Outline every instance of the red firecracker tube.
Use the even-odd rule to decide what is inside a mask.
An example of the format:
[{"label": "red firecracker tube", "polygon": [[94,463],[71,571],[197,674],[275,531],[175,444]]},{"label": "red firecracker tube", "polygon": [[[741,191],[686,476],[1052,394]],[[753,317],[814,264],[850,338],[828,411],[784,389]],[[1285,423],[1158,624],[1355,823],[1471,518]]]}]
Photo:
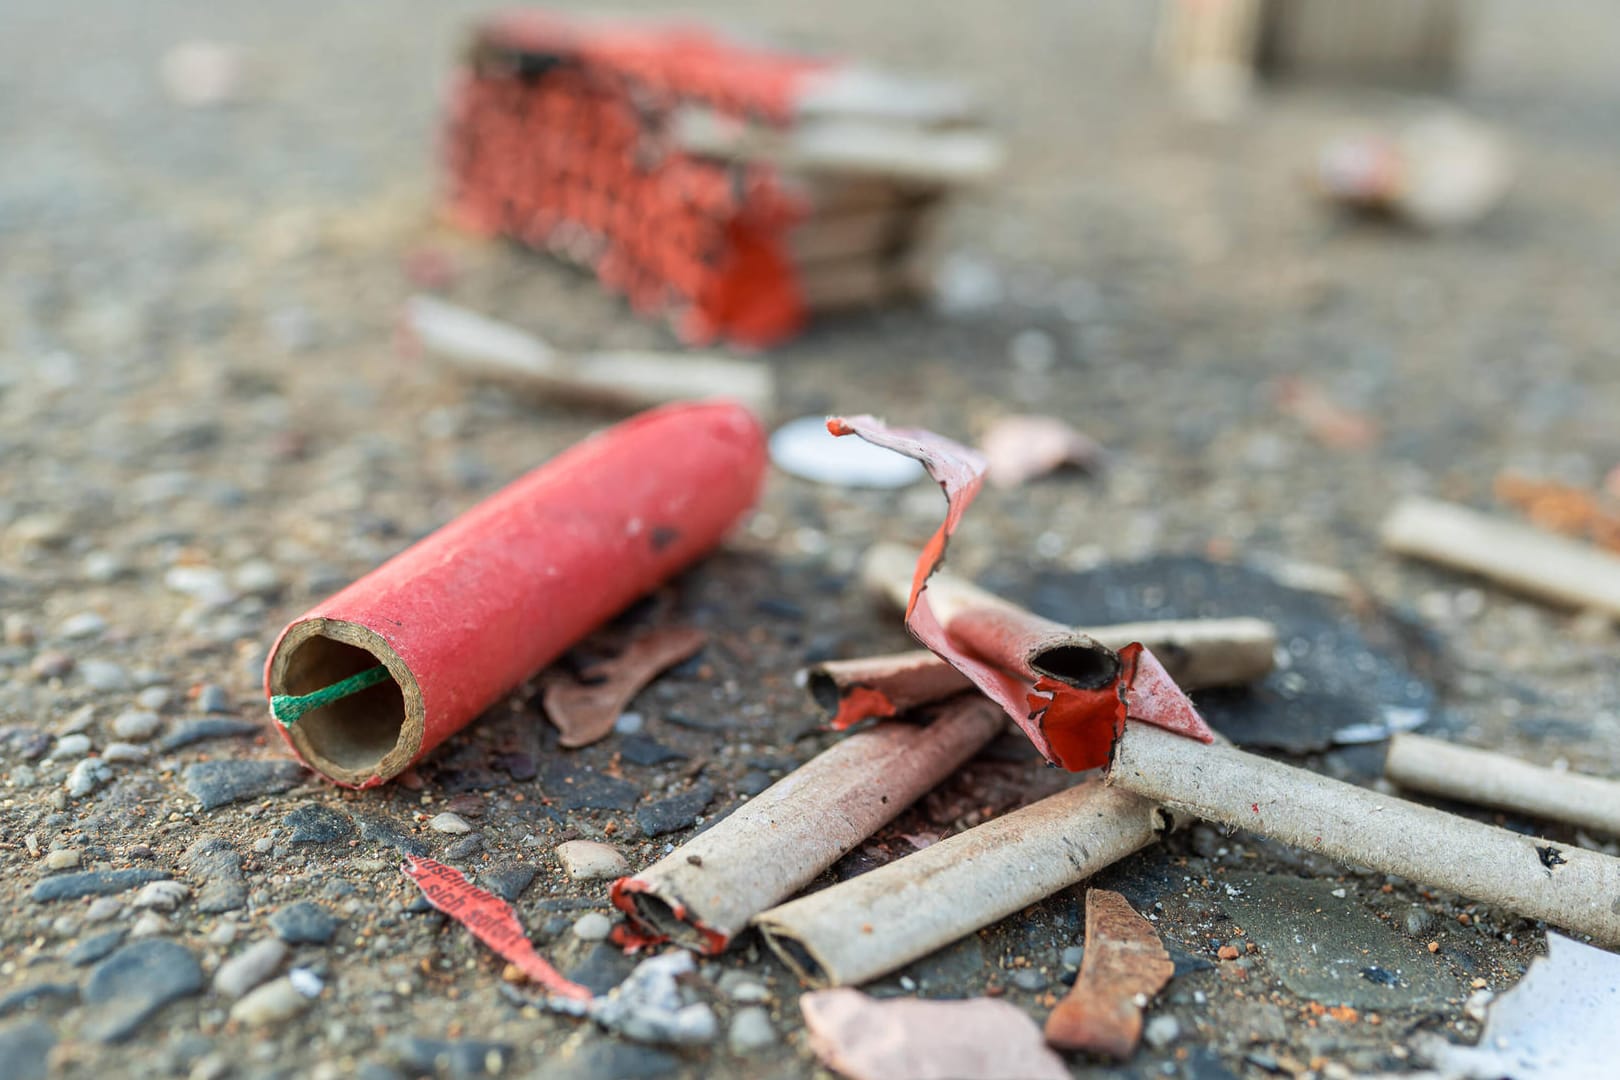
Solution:
[{"label": "red firecracker tube", "polygon": [[266,666],[267,695],[308,695],[382,664],[388,679],[303,714],[292,726],[276,725],[303,762],[344,786],[377,786],[403,771],[597,626],[714,548],[756,499],[765,465],[764,435],[753,414],[733,403],[713,402],[656,408],[594,436],[512,484],[289,624],[276,642]]}]

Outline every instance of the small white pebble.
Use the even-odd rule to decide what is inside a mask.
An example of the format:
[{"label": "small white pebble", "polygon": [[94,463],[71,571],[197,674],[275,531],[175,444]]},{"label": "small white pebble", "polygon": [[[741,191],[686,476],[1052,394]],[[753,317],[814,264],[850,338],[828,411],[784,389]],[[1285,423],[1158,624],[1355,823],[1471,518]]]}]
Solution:
[{"label": "small white pebble", "polygon": [[455,835],[468,834],[473,828],[465,819],[455,813],[446,811],[434,816],[428,823],[429,827],[437,832]]},{"label": "small white pebble", "polygon": [[65,788],[68,795],[73,798],[82,798],[92,793],[96,788],[112,779],[112,770],[98,759],[86,758],[77,763],[65,782]]},{"label": "small white pebble", "polygon": [[623,713],[614,721],[614,731],[622,735],[637,734],[643,730],[644,724],[644,716],[640,713],[631,711]]},{"label": "small white pebble", "polygon": [[578,881],[606,880],[622,876],[628,872],[628,862],[612,845],[594,841],[572,840],[559,844],[555,850],[558,861],[571,880]]},{"label": "small white pebble", "polygon": [[235,941],[239,931],[238,924],[228,920],[221,920],[209,933],[207,937],[208,942],[217,947],[225,947],[231,945]]},{"label": "small white pebble", "polygon": [[573,932],[576,937],[585,941],[598,941],[606,939],[610,933],[612,928],[611,920],[607,916],[597,912],[591,912],[580,917],[573,925]]},{"label": "small white pebble", "polygon": [[147,748],[128,742],[114,742],[105,747],[101,755],[101,760],[108,763],[136,763],[146,761],[151,754]]},{"label": "small white pebble", "polygon": [[290,970],[287,977],[294,987],[300,993],[307,998],[313,998],[318,997],[324,988],[324,984],[320,977],[308,968],[298,967]]},{"label": "small white pebble", "polygon": [[130,932],[131,938],[142,938],[160,935],[168,933],[172,927],[166,918],[154,911],[145,911],[135,923]]},{"label": "small white pebble", "polygon": [[53,871],[73,868],[79,866],[81,862],[81,852],[74,848],[64,848],[51,851],[46,855],[43,861],[46,868]]},{"label": "small white pebble", "polygon": [[63,736],[57,740],[49,756],[53,760],[58,760],[83,757],[92,747],[92,742],[88,735],[76,733]]},{"label": "small white pebble", "polygon": [[252,1027],[262,1026],[286,1020],[301,1013],[309,1006],[310,998],[300,992],[290,978],[282,977],[260,987],[240,999],[230,1010],[230,1019]]},{"label": "small white pebble", "polygon": [[123,910],[123,903],[114,897],[100,897],[93,901],[85,913],[85,917],[88,922],[103,922],[118,916]]},{"label": "small white pebble", "polygon": [[169,880],[152,881],[142,887],[133,900],[134,907],[166,911],[173,911],[190,892],[189,887],[181,882]]},{"label": "small white pebble", "polygon": [[161,719],[154,711],[128,710],[119,714],[112,722],[113,732],[119,739],[132,742],[140,742],[149,739],[158,732],[161,726]]}]

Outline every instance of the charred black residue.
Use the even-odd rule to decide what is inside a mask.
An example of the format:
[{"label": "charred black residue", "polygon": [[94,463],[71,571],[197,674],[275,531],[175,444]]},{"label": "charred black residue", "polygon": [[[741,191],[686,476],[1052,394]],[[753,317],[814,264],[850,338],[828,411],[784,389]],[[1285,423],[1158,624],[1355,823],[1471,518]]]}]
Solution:
[{"label": "charred black residue", "polygon": [[1566,864],[1567,860],[1561,855],[1560,851],[1551,845],[1536,847],[1541,864],[1550,872],[1555,867]]}]

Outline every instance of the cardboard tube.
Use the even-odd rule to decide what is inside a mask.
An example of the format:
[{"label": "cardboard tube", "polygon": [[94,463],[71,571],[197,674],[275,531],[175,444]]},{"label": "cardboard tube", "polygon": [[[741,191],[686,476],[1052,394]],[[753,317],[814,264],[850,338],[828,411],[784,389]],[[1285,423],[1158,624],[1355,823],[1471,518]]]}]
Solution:
[{"label": "cardboard tube", "polygon": [[650,933],[704,953],[722,952],[754,915],[797,891],[963,764],[1001,730],[1006,718],[995,705],[982,697],[968,695],[943,706],[937,718],[928,724],[887,723],[845,738],[646,870],[613,883],[612,902]]},{"label": "cardboard tube", "polygon": [[1090,783],[1079,785],[961,833],[870,872],[761,913],[754,920],[772,949],[804,979],[816,985],[856,985],[875,979],[1075,883],[1154,841],[1166,823],[1153,803],[1121,790]]},{"label": "cardboard tube", "polygon": [[1400,787],[1488,807],[1505,809],[1620,836],[1620,782],[1532,765],[1509,756],[1412,734],[1397,734],[1391,741],[1385,761],[1385,776]]},{"label": "cardboard tube", "polygon": [[1403,877],[1591,937],[1607,946],[1620,945],[1620,859],[1521,835],[1331,779],[1221,745],[1204,745],[1146,724],[1128,723],[1117,742],[1107,782],[1177,811],[1270,837],[1335,859]]},{"label": "cardboard tube", "polygon": [[1392,551],[1488,578],[1502,585],[1552,603],[1580,609],[1595,609],[1620,618],[1620,557],[1590,545],[1551,534],[1520,523],[1502,520],[1461,506],[1413,498],[1399,504],[1382,525],[1382,543]]},{"label": "cardboard tube", "polygon": [[712,549],[754,501],[765,465],[764,435],[751,412],[731,402],[668,406],[630,419],[581,443],[502,490],[289,624],[270,652],[265,675],[267,695],[307,695],[381,664],[390,676],[380,684],[307,712],[290,727],[276,725],[300,759],[341,785],[364,787],[380,784],[408,767],[602,622]]},{"label": "cardboard tube", "polygon": [[[1115,651],[1135,642],[1143,645],[1158,658],[1172,678],[1187,691],[1259,681],[1271,671],[1277,643],[1276,627],[1264,620],[1244,617],[1234,618],[1148,621],[1092,627],[1069,627],[1029,612],[965,580],[940,569],[929,579],[928,590],[935,612],[954,637],[957,633],[956,621],[969,612],[990,612],[1003,624],[1022,627],[1029,642],[1048,638],[1054,648],[1089,638]],[[862,578],[868,588],[903,610],[909,600],[916,555],[901,545],[883,543],[870,548],[862,563]]]}]

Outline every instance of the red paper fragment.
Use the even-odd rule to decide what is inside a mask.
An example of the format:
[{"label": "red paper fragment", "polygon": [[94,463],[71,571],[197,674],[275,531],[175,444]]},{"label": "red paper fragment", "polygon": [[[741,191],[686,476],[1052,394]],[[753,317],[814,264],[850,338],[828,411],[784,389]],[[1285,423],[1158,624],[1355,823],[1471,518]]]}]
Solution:
[{"label": "red paper fragment", "polygon": [[[646,882],[632,876],[615,879],[610,888],[610,903],[630,917],[632,925],[646,929],[626,931],[614,938],[630,952],[666,942],[669,936],[654,931],[636,911],[633,894],[650,892],[650,887]],[[689,909],[684,904],[676,903],[670,906],[672,918],[691,926],[704,936],[706,942],[701,951],[706,955],[714,956],[724,952],[730,942],[729,937],[691,916]]]},{"label": "red paper fragment", "polygon": [[632,639],[619,655],[592,665],[576,678],[556,671],[547,675],[542,703],[548,717],[561,733],[560,745],[566,748],[584,747],[606,736],[635,695],[664,670],[694,655],[707,641],[707,633],[689,626],[652,629]]},{"label": "red paper fragment", "polygon": [[1169,980],[1175,968],[1151,923],[1135,911],[1120,893],[1090,888],[1086,901],[1085,953],[1080,973],[1071,991],[1049,1016],[1044,1030],[1047,1043],[1065,1050],[1082,1050],[1126,1060],[1134,1053],[1142,1031],[1142,1012],[1137,999],[1154,996]]},{"label": "red paper fragment", "polygon": [[[1075,772],[1107,765],[1112,744],[1128,718],[1150,723],[1207,743],[1215,736],[1152,654],[1138,643],[1119,651],[1117,668],[1110,677],[1091,680],[1059,677],[1059,673],[1039,669],[1041,647],[1060,627],[1008,605],[952,612],[948,627],[935,614],[928,599],[928,579],[943,563],[948,541],[982,484],[986,466],[982,456],[944,437],[919,429],[892,429],[872,416],[828,419],[828,429],[835,435],[856,434],[866,441],[919,460],[943,490],[947,500],[947,517],[919,555],[906,613],[906,628],[921,642],[963,674],[1005,710],[1047,760]],[[1098,656],[1109,654],[1097,645]]]},{"label": "red paper fragment", "polygon": [[1037,1025],[1013,1004],[986,998],[952,1001],[902,999],[877,1000],[849,987],[807,993],[799,999],[812,1051],[825,1066],[853,1080],[1068,1080],[1069,1074],[1061,1059],[1044,1045]]},{"label": "red paper fragment", "polygon": [[410,855],[401,870],[416,883],[429,903],[461,924],[499,955],[518,968],[532,981],[554,996],[590,1001],[593,995],[589,989],[565,978],[537,953],[522,928],[511,905],[505,901],[473,885],[458,870],[431,859]]}]

